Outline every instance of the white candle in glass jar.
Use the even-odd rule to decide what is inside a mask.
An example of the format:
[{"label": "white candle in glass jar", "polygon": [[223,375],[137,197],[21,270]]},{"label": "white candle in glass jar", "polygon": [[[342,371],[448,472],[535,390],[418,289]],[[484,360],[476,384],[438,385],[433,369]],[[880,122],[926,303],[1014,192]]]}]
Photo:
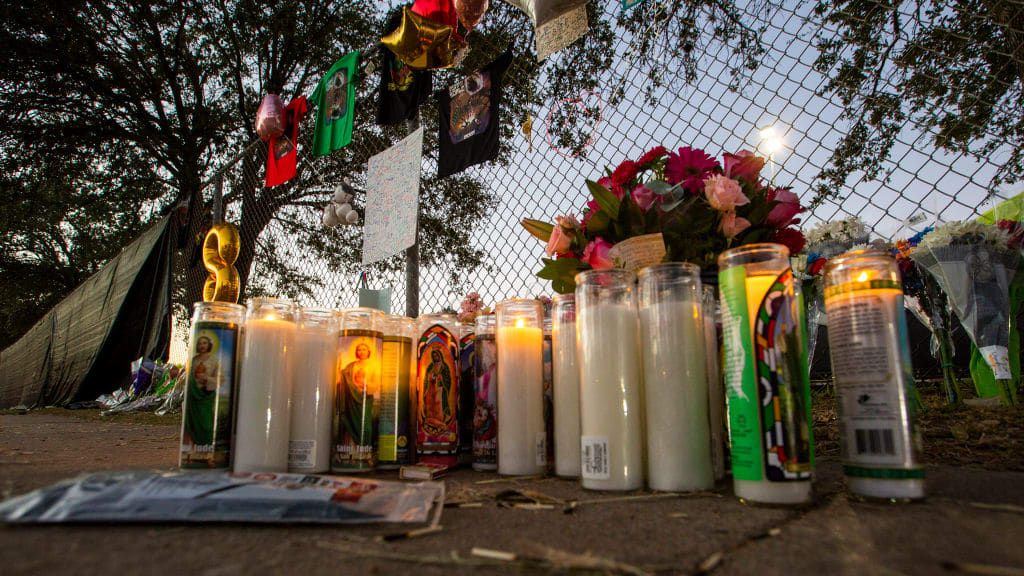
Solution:
[{"label": "white candle in glass jar", "polygon": [[578,355],[581,389],[581,474],[583,488],[602,490],[629,490],[642,488],[644,483],[643,385],[639,336],[639,322],[635,299],[635,274],[622,270],[586,271],[577,276],[576,300],[577,304]]},{"label": "white candle in glass jar", "polygon": [[316,473],[329,471],[332,442],[331,435],[333,394],[337,356],[337,324],[332,310],[303,309],[300,313],[300,321],[295,337],[293,360],[293,384],[290,423],[289,456],[288,470],[293,472]]},{"label": "white candle in glass jar", "polygon": [[497,306],[498,389],[498,473],[505,475],[530,475],[543,474],[546,467],[546,437],[543,408],[543,369],[542,354],[543,340],[541,303],[535,300],[514,299],[501,302]]},{"label": "white candle in glass jar", "polygon": [[269,299],[255,299],[250,302],[243,341],[243,353],[241,363],[233,467],[234,472],[283,472],[287,470],[290,427],[289,398],[292,386],[292,373],[290,358],[296,332],[292,305],[287,302]]},{"label": "white candle in glass jar", "polygon": [[566,477],[579,477],[581,469],[580,440],[580,390],[579,370],[577,361],[576,322],[576,311],[574,294],[558,295],[553,300],[552,324],[554,408],[555,475]]},{"label": "white candle in glass jar", "polygon": [[644,381],[645,413],[647,428],[647,476],[650,489],[669,491],[685,491],[706,490],[714,487],[709,424],[704,329],[698,266],[682,263],[665,263],[644,268],[640,274],[640,315]]}]

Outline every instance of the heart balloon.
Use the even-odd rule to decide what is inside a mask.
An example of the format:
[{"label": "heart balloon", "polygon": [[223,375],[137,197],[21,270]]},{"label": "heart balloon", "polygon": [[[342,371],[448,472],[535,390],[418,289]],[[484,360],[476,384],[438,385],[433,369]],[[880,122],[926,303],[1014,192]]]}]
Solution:
[{"label": "heart balloon", "polygon": [[453,66],[456,52],[464,46],[465,42],[456,32],[452,26],[441,24],[417,14],[407,7],[403,9],[401,22],[396,29],[382,38],[381,42],[401,60],[411,68],[419,70],[427,69],[446,68]]},{"label": "heart balloon", "polygon": [[480,21],[483,17],[489,6],[489,0],[454,0],[454,6],[459,20],[467,30],[473,29]]},{"label": "heart balloon", "polygon": [[453,28],[457,28],[458,18],[456,8],[453,0],[415,0],[411,8],[412,12],[425,18]]}]

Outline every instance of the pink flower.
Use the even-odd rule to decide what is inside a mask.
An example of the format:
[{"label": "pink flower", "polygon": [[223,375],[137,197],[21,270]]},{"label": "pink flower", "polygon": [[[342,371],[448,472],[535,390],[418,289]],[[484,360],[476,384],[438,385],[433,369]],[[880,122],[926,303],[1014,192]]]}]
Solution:
[{"label": "pink flower", "polygon": [[767,217],[767,223],[772,226],[778,228],[783,228],[800,221],[794,218],[799,213],[803,212],[807,209],[802,207],[799,199],[797,195],[788,189],[784,188],[773,188],[768,190],[766,197],[768,201],[772,201],[777,202]]},{"label": "pink flower", "polygon": [[586,209],[583,216],[581,229],[585,230],[587,227],[590,221],[599,210],[600,212],[600,207],[596,200],[592,199],[586,203]]},{"label": "pink flower", "polygon": [[720,175],[713,175],[706,180],[704,189],[705,195],[710,205],[715,209],[721,211],[734,211],[736,207],[748,204],[750,201],[743,193],[739,183],[731,178]]},{"label": "pink flower", "polygon": [[716,160],[701,150],[688,147],[682,147],[675,153],[669,153],[665,169],[666,180],[671,184],[681,183],[684,189],[694,194],[700,193],[704,186],[704,179],[720,168]]},{"label": "pink flower", "polygon": [[616,195],[617,198],[621,199],[624,195],[624,190],[621,184],[616,184],[612,179],[613,178],[605,176],[597,180],[597,184],[607,189]]},{"label": "pink flower", "polygon": [[583,253],[582,260],[596,270],[609,269],[613,267],[613,263],[609,256],[609,251],[613,245],[599,236],[587,245]]},{"label": "pink flower", "polygon": [[550,257],[566,252],[570,249],[572,241],[572,236],[566,232],[562,226],[555,226],[552,231],[545,249],[546,254]]},{"label": "pink flower", "polygon": [[645,167],[652,162],[661,158],[668,154],[667,149],[663,146],[658,146],[648,151],[638,159],[636,163],[641,167]]},{"label": "pink flower", "polygon": [[641,184],[634,188],[631,194],[633,200],[642,210],[647,211],[655,204],[657,197],[653,192],[645,186]]},{"label": "pink flower", "polygon": [[571,215],[556,216],[556,221],[557,225],[570,231],[578,229],[580,225],[575,216]]},{"label": "pink flower", "polygon": [[730,241],[752,225],[747,219],[737,216],[734,211],[727,211],[722,214],[722,218],[719,229]]},{"label": "pink flower", "polygon": [[734,154],[726,153],[723,156],[724,174],[731,178],[739,180],[745,180],[750,183],[756,184],[758,182],[760,173],[765,164],[765,159],[756,155],[747,149]]}]

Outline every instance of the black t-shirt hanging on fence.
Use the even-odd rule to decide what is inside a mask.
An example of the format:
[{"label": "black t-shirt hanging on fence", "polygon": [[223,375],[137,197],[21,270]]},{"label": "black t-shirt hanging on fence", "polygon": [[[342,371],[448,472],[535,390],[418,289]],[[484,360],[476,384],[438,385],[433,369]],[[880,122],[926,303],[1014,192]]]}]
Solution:
[{"label": "black t-shirt hanging on fence", "polygon": [[502,90],[502,78],[513,58],[510,48],[490,64],[468,76],[446,90],[436,91],[439,107],[439,146],[438,177],[445,177],[462,171],[470,166],[496,159],[498,155],[500,123],[499,114]]},{"label": "black t-shirt hanging on fence", "polygon": [[377,121],[378,125],[391,125],[416,118],[418,107],[428,101],[432,88],[431,71],[415,71],[399,59],[386,47],[381,46],[381,72],[378,102]]}]

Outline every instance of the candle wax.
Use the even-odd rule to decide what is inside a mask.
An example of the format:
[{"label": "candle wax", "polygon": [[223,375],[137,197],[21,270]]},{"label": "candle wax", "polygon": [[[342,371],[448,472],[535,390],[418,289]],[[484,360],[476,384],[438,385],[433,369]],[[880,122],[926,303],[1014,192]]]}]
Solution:
[{"label": "candle wax", "polygon": [[326,472],[330,467],[332,405],[337,343],[337,336],[333,331],[299,329],[295,337],[293,369],[293,384],[289,449],[289,471],[313,473]]},{"label": "candle wax", "polygon": [[244,349],[241,365],[233,468],[235,472],[282,472],[287,471],[290,427],[289,398],[292,386],[292,372],[289,358],[296,331],[295,324],[287,321],[264,319],[250,319],[246,322],[243,343]]},{"label": "candle wax", "polygon": [[543,335],[541,328],[502,326],[497,329],[498,351],[498,413],[500,417],[498,428],[498,472],[505,475],[528,475],[543,474],[546,466],[545,426],[544,422],[542,353]]},{"label": "candle wax", "polygon": [[553,356],[554,436],[555,474],[564,477],[579,477],[581,471],[580,434],[580,401],[579,370],[577,362],[577,348],[575,322],[559,323],[555,322],[552,332]]}]

